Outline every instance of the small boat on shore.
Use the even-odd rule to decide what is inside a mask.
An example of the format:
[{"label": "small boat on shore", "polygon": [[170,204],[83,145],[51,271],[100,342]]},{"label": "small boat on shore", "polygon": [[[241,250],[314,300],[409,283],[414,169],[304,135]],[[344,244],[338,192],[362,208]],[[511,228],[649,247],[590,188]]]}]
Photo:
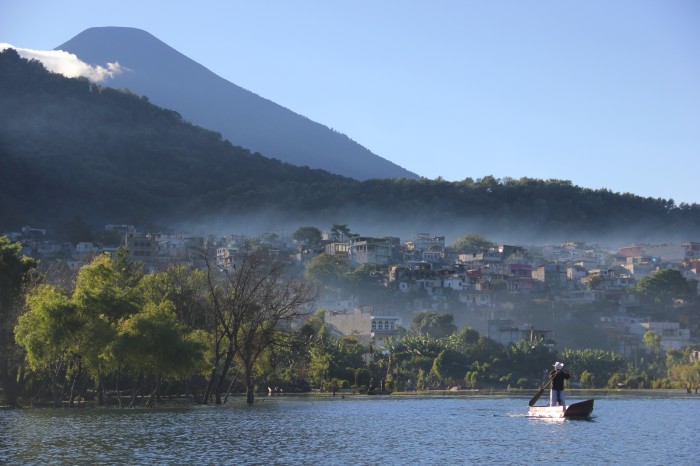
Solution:
[{"label": "small boat on shore", "polygon": [[583,401],[566,406],[530,406],[529,411],[529,417],[550,418],[561,418],[578,419],[591,417],[590,416],[593,410],[594,403],[593,399]]}]

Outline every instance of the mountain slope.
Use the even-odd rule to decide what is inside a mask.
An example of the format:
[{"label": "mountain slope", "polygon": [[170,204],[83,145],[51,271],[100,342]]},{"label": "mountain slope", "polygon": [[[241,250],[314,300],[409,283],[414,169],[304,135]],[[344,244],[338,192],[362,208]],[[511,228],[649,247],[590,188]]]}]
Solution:
[{"label": "mountain slope", "polygon": [[24,60],[12,49],[0,53],[0,233],[28,225],[50,228],[77,216],[97,229],[107,223],[126,223],[170,229],[200,225],[199,231],[253,233],[295,229],[303,225],[327,226],[343,222],[364,235],[396,235],[406,239],[418,232],[432,232],[454,238],[475,231],[502,243],[571,239],[582,240],[612,238],[628,243],[642,240],[673,241],[695,240],[700,229],[700,204],[677,206],[671,201],[576,187],[567,181],[553,180],[484,178],[453,183],[437,180],[375,179],[362,182],[323,171],[283,163],[230,144],[217,133],[186,123],[178,113],[158,107],[133,93],[92,85],[85,79],[70,79],[48,72],[39,62]]},{"label": "mountain slope", "polygon": [[360,180],[375,178],[418,178],[414,174],[393,163],[378,156],[345,136],[295,113],[225,80],[162,42],[147,32],[138,29],[119,27],[89,28],[56,48],[73,53],[86,62],[103,66],[109,62],[117,62],[130,70],[103,84],[108,86],[128,89],[138,94],[147,96],[151,102],[163,107],[173,109],[195,124],[219,132],[234,144],[295,165],[322,169]]},{"label": "mountain slope", "polygon": [[85,79],[69,79],[46,71],[40,63],[22,60],[13,49],[0,52],[0,227],[9,228],[28,223],[43,224],[67,220],[77,215],[95,226],[106,223],[170,223],[215,215],[233,215],[271,207],[300,210],[312,205],[317,195],[346,191],[341,187],[359,185],[358,181],[323,171],[290,165],[255,154],[221,139],[220,135],[185,122],[176,112],[162,109],[131,93],[92,85]]}]

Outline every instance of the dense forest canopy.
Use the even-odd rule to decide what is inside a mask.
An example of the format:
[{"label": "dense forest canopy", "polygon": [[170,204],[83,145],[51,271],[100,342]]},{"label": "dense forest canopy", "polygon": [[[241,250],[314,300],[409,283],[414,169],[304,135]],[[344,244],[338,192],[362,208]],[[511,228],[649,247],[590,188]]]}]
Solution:
[{"label": "dense forest canopy", "polygon": [[700,225],[700,204],[675,204],[673,200],[645,198],[630,194],[580,188],[565,180],[512,179],[488,177],[451,182],[441,180],[377,179],[361,182],[322,171],[289,165],[230,144],[217,133],[189,124],[175,111],[162,109],[129,92],[98,86],[84,79],[71,79],[47,72],[39,62],[23,60],[12,48],[0,53],[0,231],[7,231],[27,224],[53,226],[79,215],[95,228],[105,223],[127,223],[166,229],[186,224],[228,223],[246,216],[265,215],[270,224],[316,224],[351,223],[367,234],[379,234],[382,227],[385,234],[422,231],[463,232],[476,223],[483,233],[507,232],[515,238],[555,238],[575,234],[577,238],[627,235],[628,241],[657,238],[686,240]]}]

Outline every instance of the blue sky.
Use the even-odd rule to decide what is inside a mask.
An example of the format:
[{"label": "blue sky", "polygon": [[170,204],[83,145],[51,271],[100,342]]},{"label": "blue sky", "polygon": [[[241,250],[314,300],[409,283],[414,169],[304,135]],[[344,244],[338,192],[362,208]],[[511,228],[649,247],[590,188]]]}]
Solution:
[{"label": "blue sky", "polygon": [[345,134],[377,154],[420,175],[453,181],[487,176],[570,180],[578,186],[700,204],[697,187],[700,164],[700,2],[695,0],[483,1],[269,1],[69,1],[1,0],[0,42],[37,50],[50,50],[92,26],[126,26],[144,29],[167,44],[230,81]]}]

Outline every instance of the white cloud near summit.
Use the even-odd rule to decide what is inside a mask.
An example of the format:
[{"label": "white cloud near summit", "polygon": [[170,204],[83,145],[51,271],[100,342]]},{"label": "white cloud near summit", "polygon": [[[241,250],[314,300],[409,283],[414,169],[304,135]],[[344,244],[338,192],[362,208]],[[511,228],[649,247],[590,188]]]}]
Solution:
[{"label": "white cloud near summit", "polygon": [[34,59],[40,61],[47,70],[61,74],[67,77],[84,77],[94,82],[101,82],[106,79],[113,78],[115,74],[118,74],[126,70],[117,63],[107,63],[106,68],[98,65],[94,66],[81,61],[76,55],[64,51],[58,50],[41,51],[16,47],[7,43],[0,43],[0,51],[10,48],[15,49],[21,57],[28,59]]}]

